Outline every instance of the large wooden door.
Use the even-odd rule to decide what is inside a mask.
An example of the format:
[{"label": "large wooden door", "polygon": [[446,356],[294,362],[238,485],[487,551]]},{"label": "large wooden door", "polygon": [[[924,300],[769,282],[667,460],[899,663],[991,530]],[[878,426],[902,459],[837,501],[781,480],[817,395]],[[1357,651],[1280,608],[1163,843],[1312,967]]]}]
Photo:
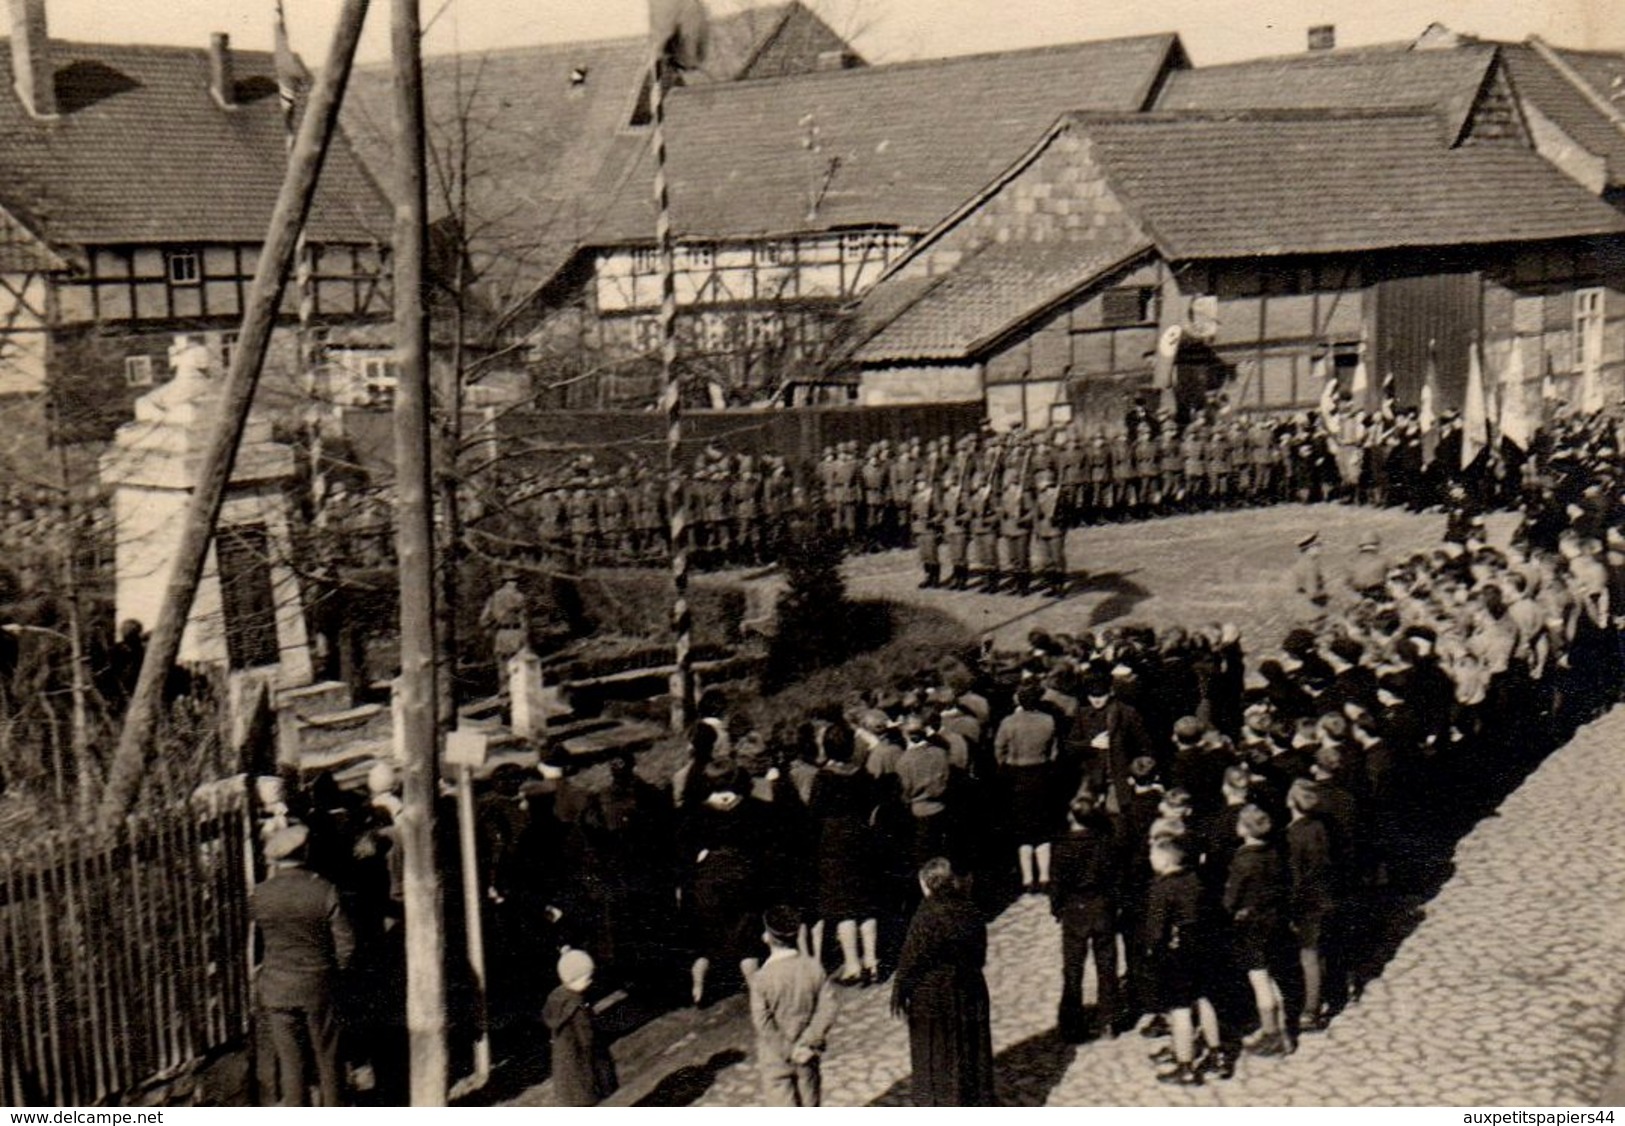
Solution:
[{"label": "large wooden door", "polygon": [[1469,348],[1480,331],[1482,284],[1479,272],[1465,271],[1387,278],[1376,285],[1375,368],[1370,374],[1375,387],[1391,372],[1395,377],[1397,402],[1402,406],[1418,405],[1431,348],[1436,368],[1435,410],[1460,409],[1464,399]]}]

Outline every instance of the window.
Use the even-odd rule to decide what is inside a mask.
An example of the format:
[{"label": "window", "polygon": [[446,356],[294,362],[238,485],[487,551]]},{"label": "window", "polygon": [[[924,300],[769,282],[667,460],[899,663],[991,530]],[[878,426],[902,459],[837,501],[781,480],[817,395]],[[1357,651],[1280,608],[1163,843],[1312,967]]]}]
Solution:
[{"label": "window", "polygon": [[635,274],[653,274],[657,272],[659,255],[657,249],[650,247],[634,248],[631,253],[632,269]]},{"label": "window", "polygon": [[1601,287],[1576,290],[1574,319],[1575,367],[1581,374],[1594,373],[1600,369],[1602,363],[1604,315],[1603,300],[1605,291]]},{"label": "window", "polygon": [[220,372],[229,372],[234,357],[239,335],[236,331],[227,331],[220,334]]},{"label": "window", "polygon": [[385,356],[366,356],[361,361],[361,382],[366,404],[377,407],[393,407],[398,378],[392,358]]},{"label": "window", "polygon": [[1102,324],[1107,327],[1118,327],[1144,324],[1150,322],[1155,290],[1151,287],[1119,287],[1106,290],[1102,295]]},{"label": "window", "polygon": [[633,318],[631,324],[632,343],[634,350],[641,354],[657,354],[661,347],[660,318],[651,316]]},{"label": "window", "polygon": [[176,285],[198,285],[201,280],[201,272],[200,257],[197,250],[169,250],[165,255],[167,277],[170,283]]},{"label": "window", "polygon": [[715,264],[715,248],[710,246],[688,246],[681,248],[678,257],[678,268],[690,270],[711,269]]},{"label": "window", "polygon": [[124,372],[127,386],[138,388],[150,387],[154,384],[156,366],[154,357],[150,355],[134,355],[124,358]]}]

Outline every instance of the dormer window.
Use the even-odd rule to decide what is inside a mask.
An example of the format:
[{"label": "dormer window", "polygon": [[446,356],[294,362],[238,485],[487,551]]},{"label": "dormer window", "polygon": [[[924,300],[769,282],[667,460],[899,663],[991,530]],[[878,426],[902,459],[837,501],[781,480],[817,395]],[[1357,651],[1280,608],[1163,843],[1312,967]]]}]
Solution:
[{"label": "dormer window", "polygon": [[165,257],[167,278],[171,285],[198,285],[201,281],[201,267],[199,254],[195,249],[168,250]]},{"label": "dormer window", "polygon": [[587,67],[581,66],[577,66],[572,68],[569,74],[569,85],[572,90],[580,89],[585,87],[589,71]]}]

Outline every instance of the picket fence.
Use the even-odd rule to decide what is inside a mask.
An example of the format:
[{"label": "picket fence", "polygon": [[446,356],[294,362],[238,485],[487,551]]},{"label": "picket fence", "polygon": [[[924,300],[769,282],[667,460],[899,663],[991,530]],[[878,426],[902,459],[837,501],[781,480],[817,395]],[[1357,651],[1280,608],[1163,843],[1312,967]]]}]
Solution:
[{"label": "picket fence", "polygon": [[99,835],[54,832],[0,855],[0,1105],[84,1106],[108,1103],[247,1035],[251,1010],[248,892],[253,880],[250,812],[243,786],[211,787],[207,799],[129,819],[114,833]]}]

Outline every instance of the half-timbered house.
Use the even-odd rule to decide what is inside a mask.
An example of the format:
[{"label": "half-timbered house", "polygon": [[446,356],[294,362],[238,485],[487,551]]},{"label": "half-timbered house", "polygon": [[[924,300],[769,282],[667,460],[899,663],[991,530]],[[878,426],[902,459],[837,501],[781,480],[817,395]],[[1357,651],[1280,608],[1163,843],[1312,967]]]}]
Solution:
[{"label": "half-timbered house", "polygon": [[1065,115],[1043,140],[912,249],[860,305],[849,348],[866,404],[982,399],[995,426],[1077,419],[1088,427],[1117,425],[1129,400],[1160,383],[1188,406],[1220,392],[1240,410],[1286,410],[1314,405],[1330,372],[1351,383],[1363,360],[1369,397],[1391,373],[1401,402],[1415,404],[1431,367],[1439,410],[1461,405],[1470,347],[1480,346],[1493,376],[1519,347],[1529,395],[1545,374],[1570,396],[1586,381],[1616,395],[1625,387],[1625,218],[1539,157],[1520,132],[1482,122],[1473,107],[1455,117],[1422,108]]},{"label": "half-timbered house", "polygon": [[[46,437],[67,444],[102,441],[128,416],[132,399],[169,378],[169,351],[180,334],[205,341],[217,369],[227,365],[286,164],[286,125],[272,54],[233,51],[224,34],[200,49],[62,42],[48,38],[44,0],[10,0],[13,36],[0,55],[0,399],[9,446],[0,455],[26,466]],[[387,356],[366,326],[389,316],[387,250],[392,210],[341,135],[330,149],[307,230],[311,282],[303,291],[290,285],[263,382],[262,402],[273,409],[309,391],[294,341],[301,291],[309,303],[306,321],[340,356],[353,344],[369,357]],[[330,366],[340,383],[352,379],[350,365]]]},{"label": "half-timbered house", "polygon": [[[926,231],[1021,152],[1064,110],[1138,111],[1152,104],[1167,74],[1188,64],[1176,35],[1158,35],[679,88],[668,102],[669,179],[685,372],[690,383],[711,388],[710,402],[750,402],[823,380],[841,308],[859,297]],[[605,203],[568,261],[535,293],[512,325],[561,376],[559,402],[569,405],[647,405],[655,398],[658,285],[651,165],[646,143],[638,143],[627,162],[598,185]],[[838,376],[794,401],[847,400],[855,388]]]}]

